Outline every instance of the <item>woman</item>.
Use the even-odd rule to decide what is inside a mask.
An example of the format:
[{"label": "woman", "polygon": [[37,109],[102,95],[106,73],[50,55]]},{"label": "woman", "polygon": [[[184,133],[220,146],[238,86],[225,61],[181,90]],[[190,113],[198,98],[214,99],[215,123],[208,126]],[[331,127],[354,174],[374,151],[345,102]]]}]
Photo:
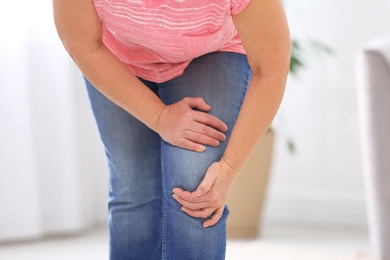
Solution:
[{"label": "woman", "polygon": [[281,103],[289,67],[290,41],[287,23],[280,0],[196,0],[53,0],[55,21],[59,35],[65,47],[84,75],[91,104],[101,137],[104,144],[109,165],[109,213],[110,259],[224,259],[226,246],[226,219],[229,211],[225,205],[230,188],[253,149],[269,127]]}]

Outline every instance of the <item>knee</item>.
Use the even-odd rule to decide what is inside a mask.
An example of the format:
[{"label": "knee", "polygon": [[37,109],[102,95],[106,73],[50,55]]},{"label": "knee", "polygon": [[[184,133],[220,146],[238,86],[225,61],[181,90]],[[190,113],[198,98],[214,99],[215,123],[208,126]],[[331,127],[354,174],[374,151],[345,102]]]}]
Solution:
[{"label": "knee", "polygon": [[225,148],[223,147],[207,147],[203,153],[195,152],[175,147],[166,143],[162,147],[162,170],[165,186],[168,192],[171,192],[173,188],[180,187],[189,191],[193,191],[197,188],[211,164],[220,160],[224,152]]}]

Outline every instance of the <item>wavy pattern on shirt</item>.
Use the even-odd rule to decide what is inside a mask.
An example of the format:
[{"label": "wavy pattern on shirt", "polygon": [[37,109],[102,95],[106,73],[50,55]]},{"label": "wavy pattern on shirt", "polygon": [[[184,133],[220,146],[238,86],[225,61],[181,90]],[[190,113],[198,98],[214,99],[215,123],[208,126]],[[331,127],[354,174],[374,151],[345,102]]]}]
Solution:
[{"label": "wavy pattern on shirt", "polygon": [[103,40],[106,45],[133,73],[145,79],[157,82],[167,81],[181,74],[192,59],[213,51],[229,51],[241,53],[245,52],[233,23],[231,16],[242,11],[248,4],[250,0],[218,0],[212,1],[204,0],[94,0],[95,7],[103,26]]}]

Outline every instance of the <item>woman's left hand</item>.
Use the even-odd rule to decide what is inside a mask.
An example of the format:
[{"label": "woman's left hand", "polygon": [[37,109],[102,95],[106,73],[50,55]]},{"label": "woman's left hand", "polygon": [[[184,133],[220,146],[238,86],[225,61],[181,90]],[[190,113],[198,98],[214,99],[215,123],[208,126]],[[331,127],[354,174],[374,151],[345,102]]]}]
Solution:
[{"label": "woman's left hand", "polygon": [[212,215],[212,217],[203,223],[203,227],[206,228],[216,224],[222,216],[225,204],[236,173],[235,169],[231,166],[223,158],[221,161],[213,163],[208,169],[203,180],[199,185],[196,191],[192,192],[186,191],[180,188],[175,188],[173,191],[173,196],[182,206],[182,210],[189,215],[196,218],[206,218]]}]

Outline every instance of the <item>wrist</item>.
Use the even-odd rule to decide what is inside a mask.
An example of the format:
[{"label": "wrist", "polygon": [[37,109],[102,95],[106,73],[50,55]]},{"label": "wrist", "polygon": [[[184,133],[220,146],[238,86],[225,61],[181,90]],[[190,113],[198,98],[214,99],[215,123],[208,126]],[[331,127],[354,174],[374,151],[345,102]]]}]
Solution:
[{"label": "wrist", "polygon": [[151,114],[152,114],[151,119],[148,125],[149,129],[150,128],[157,133],[159,133],[160,126],[164,116],[163,117],[164,112],[167,107],[164,103],[162,103],[158,105]]},{"label": "wrist", "polygon": [[220,162],[224,168],[228,170],[228,172],[232,173],[234,176],[237,175],[238,175],[239,170],[234,163],[230,156],[225,153],[221,159]]}]

